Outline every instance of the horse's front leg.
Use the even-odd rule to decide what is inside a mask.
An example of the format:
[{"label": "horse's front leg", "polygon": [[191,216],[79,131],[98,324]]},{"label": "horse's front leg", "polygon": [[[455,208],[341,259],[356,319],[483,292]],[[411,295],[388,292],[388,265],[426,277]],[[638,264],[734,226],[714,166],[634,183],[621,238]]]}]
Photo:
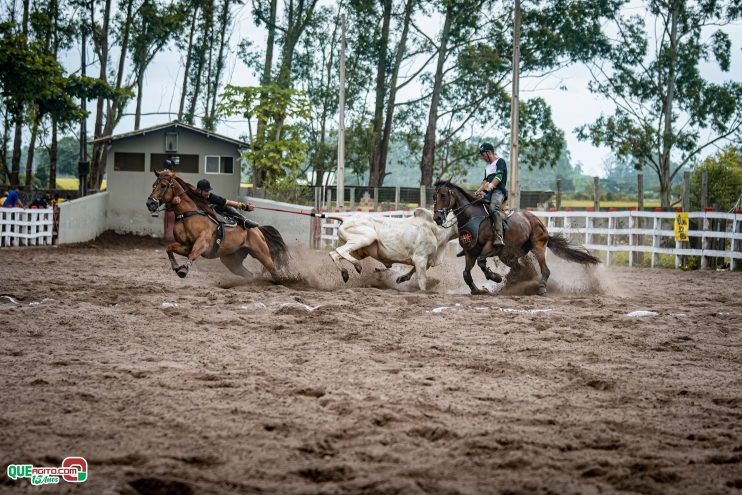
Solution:
[{"label": "horse's front leg", "polygon": [[166,251],[169,259],[171,263],[171,267],[175,272],[179,267],[175,258],[174,253],[187,257],[190,252],[190,246],[186,245],[176,242],[170,244],[166,247]]},{"label": "horse's front leg", "polygon": [[484,256],[480,256],[477,260],[477,264],[485,275],[487,279],[498,283],[502,282],[502,277],[497,273],[489,269],[487,265],[487,260]]},{"label": "horse's front leg", "polygon": [[194,261],[200,256],[209,248],[211,240],[211,236],[201,236],[196,240],[188,253],[186,253],[187,257],[187,262],[176,269],[177,275],[181,278],[185,278],[187,275]]},{"label": "horse's front leg", "polygon": [[489,294],[488,291],[477,288],[473,281],[471,270],[477,258],[476,255],[473,255],[468,251],[465,256],[466,264],[463,274],[464,281],[465,281],[471,290],[471,294],[475,295],[484,294]]}]

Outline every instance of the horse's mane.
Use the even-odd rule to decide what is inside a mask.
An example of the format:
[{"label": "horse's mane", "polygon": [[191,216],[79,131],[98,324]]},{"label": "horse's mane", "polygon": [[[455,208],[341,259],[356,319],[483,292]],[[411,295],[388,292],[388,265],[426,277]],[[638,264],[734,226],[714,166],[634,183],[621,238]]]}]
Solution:
[{"label": "horse's mane", "polygon": [[185,190],[187,195],[196,205],[200,209],[210,214],[216,218],[216,213],[206,199],[196,192],[196,188],[181,178],[175,175],[175,173],[170,171],[164,171],[158,175],[165,175],[171,177],[180,184],[181,187]]},{"label": "horse's mane", "polygon": [[456,190],[462,194],[466,198],[471,202],[475,202],[479,198],[476,198],[470,193],[460,186],[454,183],[449,180],[439,180],[434,183],[434,187],[438,188],[444,186],[449,187]]}]

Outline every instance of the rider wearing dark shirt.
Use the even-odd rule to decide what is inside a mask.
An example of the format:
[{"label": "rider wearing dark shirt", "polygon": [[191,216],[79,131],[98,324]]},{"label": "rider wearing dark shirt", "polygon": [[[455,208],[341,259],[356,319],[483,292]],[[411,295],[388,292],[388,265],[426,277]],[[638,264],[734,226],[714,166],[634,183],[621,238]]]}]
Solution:
[{"label": "rider wearing dark shirt", "polygon": [[246,218],[238,211],[234,208],[239,208],[248,211],[253,211],[255,206],[251,203],[244,203],[228,200],[210,191],[212,190],[209,180],[203,179],[198,181],[197,186],[197,192],[212,205],[214,206],[216,211],[230,217],[235,219],[241,225],[248,229],[260,225],[255,222]]}]

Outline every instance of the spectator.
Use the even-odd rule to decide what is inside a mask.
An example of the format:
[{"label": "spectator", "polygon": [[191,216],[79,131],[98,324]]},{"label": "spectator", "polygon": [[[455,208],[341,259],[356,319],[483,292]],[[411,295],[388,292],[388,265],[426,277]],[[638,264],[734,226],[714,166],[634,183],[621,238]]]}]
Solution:
[{"label": "spectator", "polygon": [[44,209],[49,207],[49,196],[50,195],[46,194],[36,198],[31,204],[31,208],[32,207],[44,208]]},{"label": "spectator", "polygon": [[7,197],[1,206],[10,208],[19,207],[23,209],[24,205],[20,198],[20,190],[21,192],[20,186],[16,186],[9,191]]}]

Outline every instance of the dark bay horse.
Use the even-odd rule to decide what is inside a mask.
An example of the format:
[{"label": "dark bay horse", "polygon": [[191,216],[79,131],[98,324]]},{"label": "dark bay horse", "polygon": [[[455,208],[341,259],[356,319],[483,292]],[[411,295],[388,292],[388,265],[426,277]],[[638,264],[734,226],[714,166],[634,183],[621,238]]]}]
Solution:
[{"label": "dark bay horse", "polygon": [[497,249],[493,246],[494,233],[491,222],[481,199],[476,198],[459,186],[447,181],[438,180],[435,184],[434,205],[434,219],[438,225],[443,225],[450,211],[456,215],[459,234],[459,241],[465,253],[466,265],[463,276],[472,294],[489,293],[475,286],[470,271],[476,261],[488,279],[500,283],[501,277],[486,266],[486,257],[497,256],[516,273],[522,269],[520,259],[527,255],[529,251],[533,252],[539,264],[541,275],[538,292],[541,296],[546,293],[546,286],[550,273],[545,258],[545,252],[547,247],[560,257],[569,261],[589,265],[600,263],[599,259],[583,248],[573,245],[561,235],[549,235],[547,229],[537,217],[528,211],[516,211],[506,219],[508,227],[504,234],[505,247]]},{"label": "dark bay horse", "polygon": [[[154,173],[158,177],[153,185],[153,190],[147,200],[147,208],[153,213],[162,205],[171,205],[176,216],[176,221],[173,231],[175,241],[165,248],[173,269],[182,278],[186,277],[195,259],[201,256],[211,259],[218,258],[233,273],[248,279],[253,275],[241,264],[248,254],[256,258],[270,273],[275,281],[279,279],[278,271],[288,260],[288,250],[279,232],[271,226],[264,226],[248,229],[240,227],[225,227],[222,241],[218,241],[218,230],[214,212],[206,200],[199,195],[192,186],[168,170]],[[173,253],[187,257],[187,263],[178,266]]]}]

